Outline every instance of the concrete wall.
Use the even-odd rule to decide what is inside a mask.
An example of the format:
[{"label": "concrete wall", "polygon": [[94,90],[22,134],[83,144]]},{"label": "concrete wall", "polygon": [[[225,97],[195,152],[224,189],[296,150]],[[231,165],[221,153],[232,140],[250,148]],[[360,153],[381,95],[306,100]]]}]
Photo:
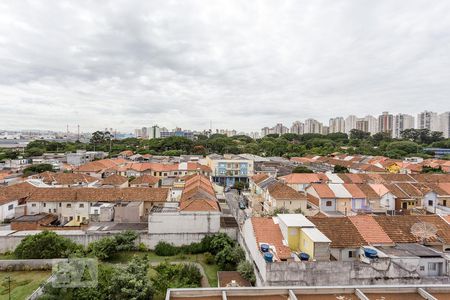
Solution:
[{"label": "concrete wall", "polygon": [[270,286],[284,286],[288,285],[309,286],[315,285],[322,286],[332,283],[337,286],[342,285],[354,285],[407,284],[446,284],[450,283],[450,277],[446,276],[432,277],[420,277],[416,271],[409,271],[389,260],[378,265],[370,265],[356,261],[352,262],[340,262],[336,261],[324,262],[286,262],[268,263],[266,267],[266,280],[263,285]]},{"label": "concrete wall", "polygon": [[54,263],[60,261],[66,261],[66,259],[26,259],[22,260],[0,260],[0,271],[21,271],[42,270],[51,270]]},{"label": "concrete wall", "polygon": [[15,211],[15,207],[19,206],[18,205],[18,201],[16,200],[15,200],[2,204],[4,205],[0,205],[0,222],[3,222],[5,218],[6,219],[10,219],[14,217]]},{"label": "concrete wall", "polygon": [[217,233],[220,229],[220,212],[188,212],[184,213],[174,212],[165,212],[161,213],[154,213],[149,215],[149,234],[169,234],[190,233],[194,234],[199,233]]}]

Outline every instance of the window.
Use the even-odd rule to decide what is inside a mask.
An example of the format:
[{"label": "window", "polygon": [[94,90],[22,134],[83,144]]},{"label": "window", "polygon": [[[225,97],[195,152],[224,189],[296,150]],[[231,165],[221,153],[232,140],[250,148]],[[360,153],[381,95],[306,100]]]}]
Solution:
[{"label": "window", "polygon": [[14,207],[13,203],[12,205],[11,203],[8,207],[8,210],[12,210]]},{"label": "window", "polygon": [[433,201],[432,200],[428,200],[428,206],[433,206]]},{"label": "window", "polygon": [[53,209],[53,212],[56,213],[56,209]]},{"label": "window", "polygon": [[36,207],[36,204],[34,203],[30,206],[35,207]]},{"label": "window", "polygon": [[80,203],[79,206],[79,208],[84,208],[84,204],[82,203]]},{"label": "window", "polygon": [[60,202],[59,205],[60,208],[62,206]]},{"label": "window", "polygon": [[355,255],[354,251],[348,251],[348,257],[350,258],[354,257],[354,253]]},{"label": "window", "polygon": [[46,207],[46,203],[43,203],[43,207]]},{"label": "window", "polygon": [[425,269],[425,267],[424,266],[420,266],[419,270],[420,268],[420,271],[424,271]]},{"label": "window", "polygon": [[326,206],[328,207],[332,206],[332,201],[326,201]]},{"label": "window", "polygon": [[94,211],[94,214],[98,214],[99,212],[98,208],[97,210],[96,208]]},{"label": "window", "polygon": [[67,204],[66,205],[67,208],[71,208],[71,204],[69,203]]},{"label": "window", "polygon": [[436,271],[437,269],[437,263],[428,263],[428,269],[431,271]]},{"label": "window", "polygon": [[80,216],[77,216],[77,221],[80,221]]},{"label": "window", "polygon": [[48,209],[49,213],[51,213],[51,209]]}]

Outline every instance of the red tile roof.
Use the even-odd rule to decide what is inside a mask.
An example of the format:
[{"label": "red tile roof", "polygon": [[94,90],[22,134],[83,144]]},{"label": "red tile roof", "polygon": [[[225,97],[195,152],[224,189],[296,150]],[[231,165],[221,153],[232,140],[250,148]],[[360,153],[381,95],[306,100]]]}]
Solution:
[{"label": "red tile roof", "polygon": [[102,185],[111,185],[115,186],[124,184],[124,183],[128,182],[128,178],[126,177],[115,174],[113,174],[104,179],[103,178]]},{"label": "red tile roof", "polygon": [[355,184],[343,184],[343,185],[347,191],[351,194],[353,198],[365,198],[367,197],[365,193],[359,188],[359,185]]},{"label": "red tile roof", "polygon": [[281,180],[288,184],[305,184],[321,182],[327,182],[328,178],[325,174],[321,173],[293,173],[288,175],[280,177]]},{"label": "red tile roof", "polygon": [[251,177],[251,180],[256,184],[257,184],[263,181],[269,177],[269,175],[264,173],[259,173],[261,174],[257,174]]},{"label": "red tile roof", "polygon": [[276,182],[278,183],[273,184],[268,187],[268,191],[270,195],[271,196],[276,199],[281,200],[306,200],[306,196],[304,194],[300,193],[287,185],[280,182]]},{"label": "red tile roof", "polygon": [[356,248],[368,244],[362,236],[358,231],[355,225],[351,222],[349,218],[345,217],[309,217],[309,220],[314,223],[319,230],[328,237],[331,241],[330,248]]},{"label": "red tile roof", "polygon": [[374,245],[387,244],[393,244],[393,242],[386,233],[380,225],[376,222],[372,216],[366,215],[359,215],[355,216],[349,217],[350,220],[367,243]]},{"label": "red tile roof", "polygon": [[251,221],[258,248],[260,243],[264,243],[269,244],[274,246],[276,250],[276,254],[279,259],[287,259],[291,257],[291,251],[289,247],[283,244],[283,236],[280,229],[279,225],[274,223],[272,218],[252,217]]},{"label": "red tile roof", "polygon": [[317,193],[320,198],[335,198],[335,194],[334,193],[329,187],[327,184],[312,184],[311,186]]},{"label": "red tile roof", "polygon": [[150,175],[143,175],[137,177],[129,183],[133,185],[136,184],[146,184],[153,185],[159,182],[159,180],[157,177]]}]

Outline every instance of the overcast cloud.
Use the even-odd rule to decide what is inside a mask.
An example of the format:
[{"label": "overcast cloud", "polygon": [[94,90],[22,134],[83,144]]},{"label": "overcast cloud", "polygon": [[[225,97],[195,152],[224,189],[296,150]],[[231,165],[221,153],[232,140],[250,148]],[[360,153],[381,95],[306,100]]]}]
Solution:
[{"label": "overcast cloud", "polygon": [[110,127],[124,130],[156,124],[170,128],[177,126],[194,129],[207,129],[211,119],[215,128],[225,128],[249,131],[282,122],[289,126],[292,121],[312,117],[326,122],[333,116],[378,114],[385,110],[414,114],[425,109],[441,112],[450,110],[450,1],[358,0],[350,1],[255,0],[191,1],[78,1],[13,0],[0,2],[0,129],[22,129],[27,128],[64,130],[67,123],[74,129],[78,123],[84,131]]}]

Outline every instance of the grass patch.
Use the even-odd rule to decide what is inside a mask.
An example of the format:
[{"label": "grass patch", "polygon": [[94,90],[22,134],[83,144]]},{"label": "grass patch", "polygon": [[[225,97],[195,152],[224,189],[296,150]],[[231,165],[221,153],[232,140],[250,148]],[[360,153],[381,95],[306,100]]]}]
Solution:
[{"label": "grass patch", "polygon": [[[139,251],[123,251],[115,254],[107,261],[107,263],[116,264],[126,264],[131,260],[134,255],[141,256],[147,255],[150,263],[160,263],[166,260],[169,262],[196,262],[202,265],[209,283],[213,287],[217,287],[217,276],[218,266],[214,264],[209,265],[205,263],[205,258],[204,254],[180,254],[172,256],[158,256],[152,251],[143,252]],[[151,270],[149,273],[150,276],[155,275]]]},{"label": "grass patch", "polygon": [[10,276],[11,280],[11,299],[15,299],[19,300],[26,299],[39,287],[41,283],[45,282],[51,274],[51,271],[14,271],[12,272],[0,272],[0,300],[7,300],[9,296],[8,293],[8,281],[6,277]]},{"label": "grass patch", "polygon": [[0,254],[0,260],[9,260],[16,259],[16,258],[13,253],[7,253],[5,254]]}]

